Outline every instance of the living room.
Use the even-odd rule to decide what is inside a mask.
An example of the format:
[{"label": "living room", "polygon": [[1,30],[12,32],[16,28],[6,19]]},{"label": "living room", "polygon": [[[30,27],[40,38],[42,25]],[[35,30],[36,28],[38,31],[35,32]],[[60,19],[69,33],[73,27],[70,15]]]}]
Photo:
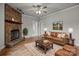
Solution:
[{"label": "living room", "polygon": [[[38,40],[45,38],[43,39],[51,39],[51,37],[47,37],[43,37],[44,35],[47,36],[47,35],[49,36],[53,33],[56,32],[55,36],[56,34],[56,37],[58,32],[60,34],[66,33],[68,40],[70,36],[75,41],[71,40],[71,43],[72,41],[73,47],[78,47],[76,51],[78,51],[77,53],[76,53],[78,57],[79,53],[79,40],[78,41],[79,37],[78,34],[79,28],[78,29],[79,22],[78,24],[79,20],[78,21],[79,17],[79,4],[77,3],[42,3],[44,4],[40,3],[37,4],[33,3],[26,4],[24,3],[10,3],[4,4],[6,3],[0,3],[0,15],[1,13],[0,20],[1,18],[0,22],[0,26],[1,28],[0,33],[1,31],[0,36],[0,48],[1,52],[0,54],[4,53],[3,54],[3,55],[12,56],[54,56],[55,54],[58,50],[64,48],[62,47],[66,45],[64,44],[68,44],[70,41],[66,42],[65,40],[64,43],[60,42],[56,42],[58,41],[54,42],[58,44],[53,44],[53,49],[48,49],[48,51],[44,51],[38,47],[34,47],[36,46],[35,43],[37,44],[38,43],[39,45]],[[27,28],[28,34],[26,35],[23,34],[23,29],[26,28]],[[41,11],[42,11],[41,14],[43,15],[40,15],[40,12],[36,12],[38,13],[34,12],[41,9],[39,8],[42,8]],[[15,38],[19,39],[21,40],[14,40]],[[72,55],[74,54],[70,53],[71,55],[69,56],[74,56]],[[56,54],[57,55],[61,55],[62,53],[60,54]],[[38,8],[37,10],[34,9]],[[58,35],[58,36],[62,36],[60,35]],[[65,56],[64,53],[63,56]],[[66,46],[68,49],[67,45]],[[46,48],[48,47],[47,45]],[[68,53],[69,55],[69,52]]]}]

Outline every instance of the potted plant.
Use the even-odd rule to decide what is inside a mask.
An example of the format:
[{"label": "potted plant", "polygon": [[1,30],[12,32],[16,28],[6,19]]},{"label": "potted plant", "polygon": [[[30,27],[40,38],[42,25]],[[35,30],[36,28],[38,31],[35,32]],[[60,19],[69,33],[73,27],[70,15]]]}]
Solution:
[{"label": "potted plant", "polygon": [[28,29],[26,28],[23,29],[23,35],[25,40],[25,36],[26,37],[28,33]]}]

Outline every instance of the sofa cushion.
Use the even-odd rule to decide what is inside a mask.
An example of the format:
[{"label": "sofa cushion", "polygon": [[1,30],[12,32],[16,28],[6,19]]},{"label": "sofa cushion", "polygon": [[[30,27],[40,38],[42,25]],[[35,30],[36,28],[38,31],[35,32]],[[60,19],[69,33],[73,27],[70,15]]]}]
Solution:
[{"label": "sofa cushion", "polygon": [[69,36],[64,32],[51,32],[51,34],[50,35],[54,37],[63,38],[65,38]]},{"label": "sofa cushion", "polygon": [[61,36],[63,38],[65,38],[65,34],[66,35],[64,32]]},{"label": "sofa cushion", "polygon": [[62,37],[62,34],[58,34],[57,37],[60,38]]},{"label": "sofa cushion", "polygon": [[58,33],[56,32],[51,32],[51,36],[56,37],[57,37]]},{"label": "sofa cushion", "polygon": [[60,38],[65,38],[66,34],[67,33],[59,33],[58,36]]},{"label": "sofa cushion", "polygon": [[75,54],[76,54],[76,47],[70,45],[66,45],[62,48]]},{"label": "sofa cushion", "polygon": [[60,42],[64,40],[61,38],[54,37],[53,40],[60,41]]}]

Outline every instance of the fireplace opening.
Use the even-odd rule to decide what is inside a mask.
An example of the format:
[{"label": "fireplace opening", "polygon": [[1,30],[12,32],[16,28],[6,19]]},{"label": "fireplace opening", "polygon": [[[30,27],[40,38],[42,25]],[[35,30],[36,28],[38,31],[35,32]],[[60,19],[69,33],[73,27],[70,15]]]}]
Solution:
[{"label": "fireplace opening", "polygon": [[16,30],[12,30],[11,33],[11,41],[18,39],[19,39],[20,35],[20,33],[18,29],[14,29]]}]

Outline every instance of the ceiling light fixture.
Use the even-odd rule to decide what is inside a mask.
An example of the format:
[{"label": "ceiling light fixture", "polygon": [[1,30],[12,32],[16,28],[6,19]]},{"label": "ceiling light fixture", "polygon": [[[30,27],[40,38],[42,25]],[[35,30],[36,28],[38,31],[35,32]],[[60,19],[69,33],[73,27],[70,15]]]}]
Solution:
[{"label": "ceiling light fixture", "polygon": [[37,12],[35,13],[40,15],[41,13],[41,11],[35,11]]},{"label": "ceiling light fixture", "polygon": [[34,10],[36,14],[41,15],[43,13],[47,13],[47,6],[39,5],[33,5]]}]

